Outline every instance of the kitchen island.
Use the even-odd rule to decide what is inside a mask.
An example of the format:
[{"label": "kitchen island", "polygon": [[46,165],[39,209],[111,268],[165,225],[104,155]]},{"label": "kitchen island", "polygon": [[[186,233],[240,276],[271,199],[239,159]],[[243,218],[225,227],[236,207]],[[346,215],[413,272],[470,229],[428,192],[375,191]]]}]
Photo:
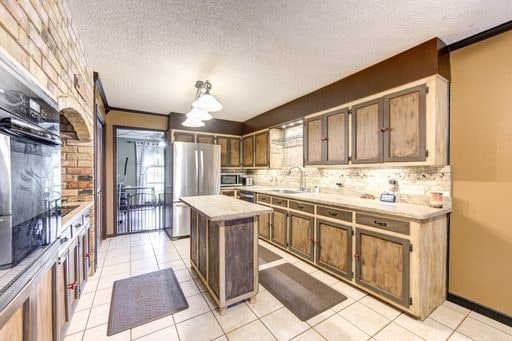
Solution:
[{"label": "kitchen island", "polygon": [[207,196],[184,197],[180,199],[192,208],[191,221],[190,256],[192,266],[196,271],[199,277],[218,305],[220,314],[225,312],[226,308],[230,305],[246,299],[254,301],[258,290],[258,228],[259,216],[272,213],[272,208],[243,201],[221,195],[209,195]]}]

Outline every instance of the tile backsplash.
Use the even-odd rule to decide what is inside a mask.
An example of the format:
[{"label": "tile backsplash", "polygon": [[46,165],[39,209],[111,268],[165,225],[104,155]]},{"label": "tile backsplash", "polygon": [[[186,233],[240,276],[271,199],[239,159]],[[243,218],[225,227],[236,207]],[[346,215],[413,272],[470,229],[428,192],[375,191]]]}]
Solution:
[{"label": "tile backsplash", "polygon": [[[395,167],[385,168],[381,167],[347,168],[303,168],[306,186],[309,190],[319,185],[321,192],[330,193],[338,193],[346,195],[359,196],[363,194],[371,194],[378,198],[381,193],[389,190],[389,179],[397,180],[398,184],[397,197],[399,202],[422,204],[428,204],[429,192],[434,191],[442,191],[445,197],[451,197],[451,166],[438,167],[430,166],[408,166],[406,167]],[[254,179],[256,185],[267,185],[284,188],[295,188],[299,186],[300,180],[300,172],[296,169],[288,176],[288,168],[281,169],[253,170],[247,171]]]}]

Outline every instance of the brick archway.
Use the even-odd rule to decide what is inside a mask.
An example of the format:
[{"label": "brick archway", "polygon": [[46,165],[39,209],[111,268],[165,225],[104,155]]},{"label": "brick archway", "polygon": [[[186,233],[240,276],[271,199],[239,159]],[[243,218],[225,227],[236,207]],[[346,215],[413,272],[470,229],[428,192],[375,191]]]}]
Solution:
[{"label": "brick archway", "polygon": [[60,113],[64,115],[69,122],[73,127],[79,140],[83,142],[88,142],[92,141],[92,133],[90,125],[86,121],[84,115],[79,110],[80,107],[74,98],[69,96],[64,97],[59,97],[58,100],[59,109]]}]

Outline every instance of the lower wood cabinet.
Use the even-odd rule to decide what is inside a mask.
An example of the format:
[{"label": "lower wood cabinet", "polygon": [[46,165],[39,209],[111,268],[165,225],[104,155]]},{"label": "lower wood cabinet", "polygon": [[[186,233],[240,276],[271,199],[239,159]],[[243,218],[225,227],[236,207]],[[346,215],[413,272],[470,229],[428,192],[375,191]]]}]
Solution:
[{"label": "lower wood cabinet", "polygon": [[322,268],[337,274],[348,279],[352,279],[352,227],[347,225],[317,218],[316,225],[316,264]]},{"label": "lower wood cabinet", "polygon": [[89,241],[89,211],[84,215],[74,220],[72,224],[68,225],[57,245],[49,246],[48,254],[41,256],[47,260],[41,262],[41,266],[34,270],[35,264],[28,271],[35,271],[30,280],[8,305],[0,313],[0,340],[19,341],[51,340],[56,341],[63,340],[75,309],[89,275],[90,266],[89,259],[90,248]]},{"label": "lower wood cabinet", "polygon": [[292,212],[289,215],[289,250],[294,253],[302,257],[312,261],[314,257],[314,217]]},{"label": "lower wood cabinet", "polygon": [[265,214],[259,216],[258,232],[259,236],[260,237],[266,240],[270,240],[271,234],[271,214]]},{"label": "lower wood cabinet", "polygon": [[274,243],[284,248],[288,247],[287,246],[287,235],[288,215],[286,210],[274,208],[272,215],[272,223],[271,236],[270,240]]},{"label": "lower wood cabinet", "polygon": [[356,235],[355,252],[354,256],[356,264],[355,277],[356,283],[405,307],[409,307],[410,253],[409,244],[409,240],[392,236],[385,234],[372,231],[361,228],[356,228]]}]

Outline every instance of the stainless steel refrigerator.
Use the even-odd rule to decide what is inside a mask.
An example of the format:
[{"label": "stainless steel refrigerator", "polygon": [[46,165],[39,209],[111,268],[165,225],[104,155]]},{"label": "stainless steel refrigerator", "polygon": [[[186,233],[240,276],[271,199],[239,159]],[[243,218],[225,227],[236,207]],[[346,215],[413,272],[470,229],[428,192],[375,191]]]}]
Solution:
[{"label": "stainless steel refrigerator", "polygon": [[182,142],[174,142],[167,148],[166,163],[166,186],[165,206],[166,208],[164,226],[166,231],[171,238],[175,238],[184,237],[190,235],[190,221],[191,211],[189,207],[180,201],[180,197],[186,196],[211,195],[220,193],[220,145],[205,144]]}]

